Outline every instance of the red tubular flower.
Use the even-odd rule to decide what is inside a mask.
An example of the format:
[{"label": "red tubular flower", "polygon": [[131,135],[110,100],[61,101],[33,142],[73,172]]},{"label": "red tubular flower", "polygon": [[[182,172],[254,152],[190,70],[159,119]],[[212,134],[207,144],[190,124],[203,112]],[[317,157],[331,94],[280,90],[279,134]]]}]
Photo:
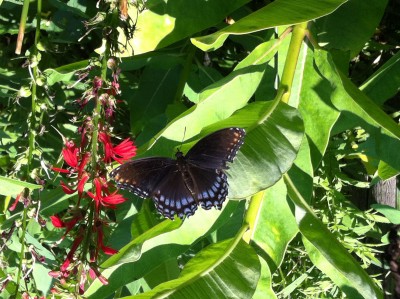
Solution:
[{"label": "red tubular flower", "polygon": [[97,268],[93,267],[92,266],[89,270],[89,274],[92,279],[95,279],[97,277],[103,285],[107,285],[108,284],[108,280],[103,276],[102,276],[100,272]]},{"label": "red tubular flower", "polygon": [[77,188],[79,196],[81,197],[82,193],[83,193],[85,184],[88,180],[89,179],[89,175],[86,173],[84,173],[81,179],[78,184]]},{"label": "red tubular flower", "polygon": [[9,211],[14,211],[22,195],[22,193],[21,193],[17,195],[15,200],[13,204],[9,207]]},{"label": "red tubular flower", "polygon": [[66,143],[66,148],[63,149],[62,152],[65,162],[70,166],[74,168],[76,168],[78,164],[78,149],[72,141],[70,141]]},{"label": "red tubular flower", "polygon": [[103,143],[105,155],[104,160],[107,163],[111,163],[112,159],[116,161],[121,164],[128,160],[136,155],[136,147],[132,141],[128,138],[123,141],[117,146],[113,147],[110,136],[104,132],[100,132],[99,135],[99,140]]},{"label": "red tubular flower", "polygon": [[51,221],[54,227],[58,228],[62,228],[65,227],[65,223],[57,216],[50,216]]},{"label": "red tubular flower", "polygon": [[62,180],[60,183],[60,184],[64,192],[64,193],[68,194],[72,194],[76,192],[76,190],[72,189],[66,185]]},{"label": "red tubular flower", "polygon": [[[121,203],[125,201],[126,199],[121,195],[116,193],[118,192],[116,191],[110,195],[108,189],[103,191],[102,193],[102,189],[107,189],[102,186],[101,178],[95,178],[94,180],[95,190],[96,188],[95,194],[89,191],[87,193],[91,198],[95,200],[96,205],[96,209],[99,209],[100,204],[101,205],[110,208],[114,209],[116,205]],[[105,196],[104,197],[103,192],[104,193],[109,194]]]},{"label": "red tubular flower", "polygon": [[102,226],[99,226],[97,229],[98,245],[102,250],[105,254],[109,255],[113,255],[117,253],[118,251],[110,247],[104,245],[103,239],[104,235],[102,228]]},{"label": "red tubular flower", "polygon": [[78,247],[83,239],[83,235],[79,235],[74,241],[72,245],[71,249],[67,255],[67,257],[60,269],[62,272],[66,272],[66,271],[68,267],[72,261],[74,255]]}]

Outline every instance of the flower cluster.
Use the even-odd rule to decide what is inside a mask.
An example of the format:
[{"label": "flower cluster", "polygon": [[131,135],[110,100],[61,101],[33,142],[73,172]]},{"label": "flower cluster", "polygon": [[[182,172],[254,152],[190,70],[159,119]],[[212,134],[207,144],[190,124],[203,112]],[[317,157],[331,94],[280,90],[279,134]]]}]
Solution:
[{"label": "flower cluster", "polygon": [[133,142],[128,138],[116,145],[112,143],[109,123],[115,110],[117,102],[115,96],[119,94],[118,76],[113,72],[113,82],[109,83],[98,77],[94,77],[92,87],[77,102],[82,113],[89,102],[93,101],[95,106],[92,116],[82,115],[81,125],[78,129],[79,136],[74,140],[65,140],[62,155],[65,167],[52,167],[53,171],[63,174],[65,178],[59,182],[64,193],[69,195],[73,203],[68,211],[62,215],[54,215],[50,217],[54,227],[66,230],[61,241],[67,238],[73,242],[69,251],[59,270],[49,272],[51,276],[59,280],[61,287],[53,288],[54,293],[60,292],[63,286],[68,285],[69,278],[77,279],[75,275],[79,272],[78,285],[79,293],[83,294],[88,274],[91,279],[97,278],[106,285],[107,281],[98,270],[97,262],[101,252],[107,255],[114,255],[118,251],[106,245],[107,227],[111,221],[108,217],[106,211],[108,209],[115,209],[117,205],[125,201],[124,197],[116,190],[114,184],[107,181],[106,174],[106,165],[113,162],[123,163],[136,155],[136,148]]}]

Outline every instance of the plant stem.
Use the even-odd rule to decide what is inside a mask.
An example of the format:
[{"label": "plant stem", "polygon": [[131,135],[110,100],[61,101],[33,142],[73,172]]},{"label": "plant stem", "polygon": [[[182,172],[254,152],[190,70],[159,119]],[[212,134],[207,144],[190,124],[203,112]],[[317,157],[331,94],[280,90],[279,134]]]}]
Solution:
[{"label": "plant stem", "polygon": [[248,226],[248,231],[244,234],[243,239],[245,242],[250,243],[251,240],[254,234],[254,229],[257,222],[258,216],[262,202],[263,198],[264,198],[265,190],[263,190],[252,196],[250,202],[249,207],[246,213],[244,221]]},{"label": "plant stem", "polygon": [[[307,23],[300,23],[302,24],[295,25],[293,31],[282,75],[282,77],[273,105],[268,110],[264,111],[263,115],[260,117],[258,123],[253,127],[250,130],[266,121],[270,115],[281,101],[285,103],[289,101],[291,89],[298,59],[302,43],[306,33]],[[249,207],[246,212],[245,218],[245,222],[248,226],[249,230],[245,234],[242,239],[249,244],[254,234],[255,225],[257,222],[258,215],[264,195],[265,190],[263,190],[254,195],[250,200]],[[289,32],[287,29],[282,38]]]},{"label": "plant stem", "polygon": [[[25,235],[27,223],[27,216],[28,208],[25,204],[25,201],[24,204],[23,215],[22,222],[21,235],[19,240],[20,240],[21,247],[19,261],[17,279],[16,283],[15,298],[17,298],[22,272],[22,266],[25,260]],[[26,197],[25,196],[29,196],[29,190],[25,188],[24,194],[24,202]]]},{"label": "plant stem", "polygon": [[38,67],[39,59],[37,46],[39,42],[40,36],[41,8],[42,10],[42,0],[37,0],[37,10],[36,21],[37,25],[35,31],[34,52],[32,56],[34,59],[34,64],[32,68],[32,74],[33,78],[32,83],[31,108],[31,112],[29,134],[29,142],[28,161],[28,166],[27,164],[28,171],[28,175],[31,169],[33,157],[33,153],[35,149],[36,125],[37,96],[37,86],[36,82],[38,75]]},{"label": "plant stem", "polygon": [[17,55],[21,54],[22,44],[23,41],[26,24],[27,14],[28,16],[29,6],[30,0],[24,0],[23,6],[22,9],[20,23],[18,35],[17,40],[16,48],[15,52]]},{"label": "plant stem", "polygon": [[[96,178],[97,174],[98,146],[99,122],[101,114],[101,102],[99,98],[101,96],[100,92],[96,98],[96,105],[94,109],[92,118],[93,124],[93,132],[91,142],[91,165],[93,173],[92,174],[92,181]],[[82,249],[82,258],[84,259],[88,251],[89,246],[91,237],[92,228],[94,224],[95,205],[94,200],[90,206],[87,224],[88,224],[87,231],[88,232],[85,236]],[[108,42],[106,45],[106,50],[103,55],[102,59],[101,80],[104,81],[106,80],[107,72],[107,62],[109,55],[110,47]],[[94,183],[93,185],[93,192],[96,192]]]},{"label": "plant stem", "polygon": [[283,95],[281,100],[285,103],[288,103],[290,97],[291,89],[298,59],[302,43],[306,34],[307,24],[308,23],[304,22],[294,26],[290,43],[283,71],[282,76],[280,87],[284,88],[286,91]]}]

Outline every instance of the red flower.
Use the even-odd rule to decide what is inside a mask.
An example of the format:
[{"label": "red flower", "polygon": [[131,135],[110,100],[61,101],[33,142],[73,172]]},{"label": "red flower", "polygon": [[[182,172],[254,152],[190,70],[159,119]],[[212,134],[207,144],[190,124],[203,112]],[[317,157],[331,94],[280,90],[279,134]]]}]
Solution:
[{"label": "red flower", "polygon": [[72,194],[76,192],[76,190],[72,189],[68,186],[62,181],[61,180],[60,184],[64,192],[64,193],[68,194]]},{"label": "red flower", "polygon": [[21,193],[17,195],[15,200],[13,204],[9,207],[9,211],[14,211],[22,195],[22,193]]},{"label": "red flower", "polygon": [[67,257],[66,259],[60,268],[61,272],[65,272],[72,261],[74,255],[81,242],[83,239],[83,235],[79,235],[74,241],[72,245],[71,249],[67,255]]},{"label": "red flower", "polygon": [[105,154],[104,161],[109,164],[112,160],[112,159],[116,161],[121,164],[125,161],[128,160],[136,155],[136,147],[132,141],[128,138],[123,141],[117,146],[113,147],[110,136],[104,132],[100,132],[99,135],[99,140],[103,143],[104,147]]},{"label": "red flower", "polygon": [[63,149],[62,152],[65,162],[70,166],[74,168],[76,168],[78,164],[78,149],[73,142],[74,141],[68,141],[66,144],[66,148]]},{"label": "red flower", "polygon": [[66,146],[62,151],[62,155],[63,153],[64,161],[73,169],[69,169],[71,170],[54,167],[52,167],[53,170],[58,172],[70,174],[74,172],[78,172],[78,179],[81,178],[84,169],[90,158],[90,153],[87,152],[82,155],[82,157],[79,157],[79,150],[75,145],[73,141],[68,141],[66,142]]},{"label": "red flower", "polygon": [[80,212],[76,212],[78,213],[75,213],[73,218],[69,221],[64,222],[60,217],[56,216],[50,216],[51,221],[54,227],[59,228],[66,228],[66,230],[62,239],[64,239],[67,234],[75,227],[76,223],[84,218],[84,215]]},{"label": "red flower", "polygon": [[105,246],[103,240],[104,235],[101,224],[97,229],[98,245],[102,250],[105,254],[110,255],[116,254],[118,251],[110,247]]},{"label": "red flower", "polygon": [[51,221],[54,227],[60,228],[65,227],[65,223],[57,216],[50,216]]},{"label": "red flower", "polygon": [[[91,198],[95,200],[96,205],[96,209],[98,210],[100,205],[110,208],[114,209],[116,205],[121,203],[125,201],[126,199],[115,191],[114,193],[110,194],[107,188],[103,186],[101,181],[100,178],[95,178],[94,181],[95,188],[96,190],[95,194],[89,191],[87,193]],[[109,195],[104,196],[103,193],[107,194]],[[101,190],[104,189],[104,191]]]}]

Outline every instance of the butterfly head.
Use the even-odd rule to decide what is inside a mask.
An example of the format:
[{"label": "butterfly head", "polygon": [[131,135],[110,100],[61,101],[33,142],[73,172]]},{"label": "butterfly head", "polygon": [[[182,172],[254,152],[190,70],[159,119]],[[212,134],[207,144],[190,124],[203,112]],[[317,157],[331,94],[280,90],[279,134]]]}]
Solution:
[{"label": "butterfly head", "polygon": [[178,149],[175,155],[177,159],[180,159],[184,157],[183,152],[182,152]]}]

